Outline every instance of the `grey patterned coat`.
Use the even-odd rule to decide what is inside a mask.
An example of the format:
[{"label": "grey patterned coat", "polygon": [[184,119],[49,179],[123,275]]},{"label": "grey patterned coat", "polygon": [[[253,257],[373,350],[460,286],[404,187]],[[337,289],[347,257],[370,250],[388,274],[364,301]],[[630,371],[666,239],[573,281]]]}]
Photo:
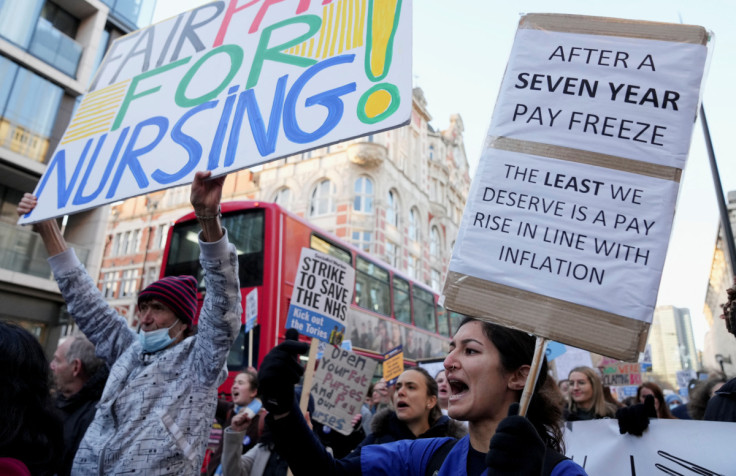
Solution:
[{"label": "grey patterned coat", "polygon": [[198,333],[169,348],[153,354],[143,354],[135,332],[106,302],[72,249],[48,259],[71,315],[79,327],[95,345],[98,356],[106,360],[112,369],[94,418],[84,437],[74,460],[72,475],[142,474],[149,475],[194,475],[199,473],[216,407],[217,388],[227,377],[225,363],[230,347],[239,329],[242,310],[238,277],[238,264],[234,246],[228,244],[227,235],[215,243],[200,242],[200,261],[205,271],[206,294],[198,325]]}]

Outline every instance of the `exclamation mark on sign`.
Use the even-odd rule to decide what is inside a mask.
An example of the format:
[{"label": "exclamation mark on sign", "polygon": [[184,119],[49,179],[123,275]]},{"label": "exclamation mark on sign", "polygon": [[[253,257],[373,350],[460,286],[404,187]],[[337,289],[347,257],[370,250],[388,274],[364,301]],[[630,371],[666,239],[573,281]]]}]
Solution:
[{"label": "exclamation mark on sign", "polygon": [[[378,82],[387,76],[391,66],[394,36],[398,26],[402,0],[369,0],[368,5],[365,68],[368,79],[373,82]],[[357,115],[362,122],[369,124],[373,124],[381,121],[388,117],[398,109],[400,102],[399,88],[393,84],[384,82],[375,84],[362,95],[358,103]]]}]

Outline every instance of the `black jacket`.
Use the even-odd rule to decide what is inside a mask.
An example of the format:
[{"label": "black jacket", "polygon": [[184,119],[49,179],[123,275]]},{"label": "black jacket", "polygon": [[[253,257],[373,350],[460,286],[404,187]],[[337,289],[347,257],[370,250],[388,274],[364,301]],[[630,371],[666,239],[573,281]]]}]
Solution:
[{"label": "black jacket", "polygon": [[729,381],[722,386],[708,402],[703,420],[713,421],[732,422],[736,422],[736,378]]},{"label": "black jacket", "polygon": [[360,444],[359,447],[372,444],[381,444],[406,439],[415,439],[441,437],[453,437],[459,439],[467,434],[467,429],[463,424],[444,415],[443,415],[424,433],[418,436],[414,435],[405,423],[399,420],[393,410],[385,409],[375,414],[371,422],[372,433],[365,438]]},{"label": "black jacket", "polygon": [[106,365],[102,365],[98,371],[88,380],[79,392],[67,398],[59,393],[56,398],[55,404],[63,423],[64,451],[62,466],[58,476],[70,475],[74,457],[87,428],[94,418],[97,404],[100,399],[108,377],[109,371]]}]

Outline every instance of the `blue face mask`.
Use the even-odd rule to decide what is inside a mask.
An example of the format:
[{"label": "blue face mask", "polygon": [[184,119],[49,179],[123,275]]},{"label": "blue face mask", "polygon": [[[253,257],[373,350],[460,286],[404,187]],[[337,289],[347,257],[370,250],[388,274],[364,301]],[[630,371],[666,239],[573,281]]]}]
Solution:
[{"label": "blue face mask", "polygon": [[139,342],[144,352],[151,353],[161,350],[169,346],[175,339],[169,336],[169,330],[173,328],[179,321],[175,321],[170,328],[164,328],[146,332],[146,331],[139,330],[138,336]]}]

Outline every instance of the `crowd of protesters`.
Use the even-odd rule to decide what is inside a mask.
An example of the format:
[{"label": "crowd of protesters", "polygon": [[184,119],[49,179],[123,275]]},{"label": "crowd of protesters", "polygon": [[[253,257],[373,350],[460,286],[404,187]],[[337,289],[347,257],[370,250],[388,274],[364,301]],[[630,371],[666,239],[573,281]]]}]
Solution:
[{"label": "crowd of protesters", "polygon": [[[579,464],[565,457],[562,428],[564,422],[617,417],[621,432],[642,435],[651,418],[736,421],[736,381],[719,374],[692,385],[687,399],[652,382],[642,382],[629,406],[617,401],[592,367],[576,367],[557,382],[551,377],[544,359],[524,417],[517,414],[530,371],[535,344],[534,336],[473,318],[465,318],[453,336],[441,371],[432,376],[422,367],[409,367],[392,383],[380,379],[369,386],[363,407],[354,415],[352,434],[343,436],[312,420],[298,408],[299,380],[304,370],[298,358],[309,347],[292,334],[269,352],[257,368],[238,373],[230,390],[231,401],[217,400],[217,389],[227,377],[226,357],[240,326],[241,307],[235,251],[219,221],[219,206],[224,178],[214,179],[199,171],[192,185],[191,201],[202,229],[199,239],[207,291],[195,331],[197,281],[192,277],[166,277],[144,288],[138,296],[139,329],[133,330],[106,302],[72,250],[68,249],[54,220],[35,225],[49,252],[51,266],[71,315],[82,332],[63,340],[49,363],[36,337],[15,324],[0,323],[0,473],[12,475],[120,474],[285,475],[289,469],[295,474],[405,474],[409,467],[414,474],[523,474],[563,476],[587,474]],[[729,290],[723,317],[730,332],[736,334],[736,285]],[[214,451],[206,452],[214,421],[223,429]],[[35,196],[25,195],[17,210],[28,214],[36,204]]]}]

